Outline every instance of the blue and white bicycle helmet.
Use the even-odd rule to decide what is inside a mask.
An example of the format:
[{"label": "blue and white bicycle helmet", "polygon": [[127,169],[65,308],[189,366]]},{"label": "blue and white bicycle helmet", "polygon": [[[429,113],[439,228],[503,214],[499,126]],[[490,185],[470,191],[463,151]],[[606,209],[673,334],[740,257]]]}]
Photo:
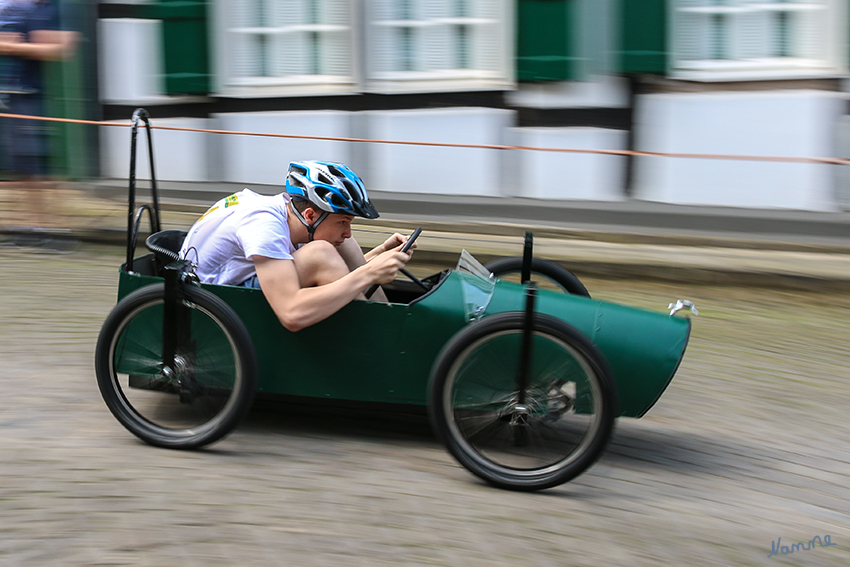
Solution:
[{"label": "blue and white bicycle helmet", "polygon": [[370,219],[378,218],[379,214],[371,202],[360,178],[344,164],[318,161],[299,161],[290,164],[286,182],[286,192],[295,200],[306,200],[320,208],[323,212],[319,219],[310,226],[301,214],[292,206],[293,211],[308,230],[311,241],[316,227],[331,213],[352,215]]},{"label": "blue and white bicycle helmet", "polygon": [[353,171],[344,164],[318,161],[303,161],[290,163],[286,184],[286,190],[291,196],[308,200],[329,213],[347,214],[372,219],[380,216],[370,201],[362,181]]}]

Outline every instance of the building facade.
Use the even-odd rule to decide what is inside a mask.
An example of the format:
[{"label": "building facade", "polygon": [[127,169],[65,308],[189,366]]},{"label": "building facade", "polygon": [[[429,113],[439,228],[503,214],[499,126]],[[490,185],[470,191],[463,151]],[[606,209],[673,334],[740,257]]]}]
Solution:
[{"label": "building facade", "polygon": [[[126,122],[135,107],[147,106],[156,124],[235,131],[371,139],[577,149],[809,157],[850,157],[845,125],[849,11],[847,0],[174,0],[101,1],[98,7],[97,32],[100,109],[106,119]],[[165,180],[280,185],[289,160],[324,159],[348,162],[374,190],[401,192],[612,201],[638,199],[682,204],[832,210],[847,206],[844,166],[795,163],[398,145],[157,131],[157,176]],[[125,130],[101,128],[100,165],[104,177],[125,178],[129,159]]]}]

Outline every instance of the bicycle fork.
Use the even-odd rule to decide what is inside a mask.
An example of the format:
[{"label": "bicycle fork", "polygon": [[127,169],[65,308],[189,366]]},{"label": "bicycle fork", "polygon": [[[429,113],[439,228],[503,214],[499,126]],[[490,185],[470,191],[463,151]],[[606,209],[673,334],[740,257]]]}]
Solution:
[{"label": "bicycle fork", "polygon": [[192,332],[191,310],[188,306],[184,289],[186,285],[192,285],[197,280],[187,261],[176,261],[164,267],[163,274],[165,282],[164,289],[163,319],[162,374],[176,389],[182,403],[191,403],[196,395],[194,386],[195,348]]}]

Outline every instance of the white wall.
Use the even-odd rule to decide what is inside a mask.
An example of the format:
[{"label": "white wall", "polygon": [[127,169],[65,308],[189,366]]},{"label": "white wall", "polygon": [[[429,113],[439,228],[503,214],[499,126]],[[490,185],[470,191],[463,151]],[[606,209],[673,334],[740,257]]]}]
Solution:
[{"label": "white wall", "polygon": [[[467,195],[503,195],[501,150],[485,149],[469,149],[388,144],[371,144],[368,149],[368,187],[378,190],[417,193]],[[514,113],[508,110],[483,108],[449,108],[382,111],[368,112],[368,134],[371,139],[497,145],[502,144],[507,130],[513,123]]]},{"label": "white wall", "polygon": [[[351,143],[335,141],[292,139],[237,135],[218,135],[214,141],[216,148],[214,162],[219,169],[214,174],[220,181],[283,186],[290,161],[307,160],[319,160],[349,163],[351,155]],[[350,113],[334,111],[317,111],[313,112],[271,112],[214,114],[213,128],[231,131],[334,137],[350,137]]]},{"label": "white wall", "polygon": [[[588,153],[583,153],[515,150],[514,163],[518,165],[517,175],[512,176],[515,187],[512,194],[525,197],[562,200],[574,199],[600,201],[617,200],[623,199],[626,170],[626,158],[622,156]],[[515,144],[526,147],[601,150],[626,150],[628,132],[608,129],[571,127],[567,128],[514,128],[510,131]]]},{"label": "white wall", "polygon": [[[829,157],[835,155],[833,128],[847,105],[843,94],[823,91],[772,91],[764,92],[658,94],[638,96],[635,122],[638,150],[669,152],[800,157]],[[637,159],[635,198],[672,203],[740,207],[768,207],[809,210],[832,210],[836,209],[830,165],[660,157],[641,157]]]},{"label": "white wall", "polygon": [[520,83],[515,90],[505,93],[507,103],[511,105],[534,108],[628,108],[630,103],[629,86],[626,78],[607,75],[609,76],[591,76],[587,80],[579,81],[546,82],[540,83]]},{"label": "white wall", "polygon": [[[157,180],[199,182],[215,180],[210,175],[210,134],[153,129],[152,136],[155,153],[154,162]],[[127,179],[129,174],[131,139],[131,128],[127,127],[132,121],[128,120],[112,121],[125,127],[117,127],[100,126],[101,156],[102,177],[118,179]],[[136,179],[150,179],[149,154],[147,139],[147,132],[140,121],[137,137],[136,160]],[[209,121],[204,119],[177,118],[159,119],[151,117],[152,126],[162,126],[188,128],[209,128]]]},{"label": "white wall", "polygon": [[134,19],[99,19],[98,24],[98,53],[100,98],[102,103],[143,105],[148,103],[168,100],[164,95],[164,78],[161,31],[162,23],[158,20]]},{"label": "white wall", "polygon": [[[309,159],[342,161],[359,173],[371,190],[442,195],[505,195],[544,199],[606,201],[622,199],[626,160],[622,157],[596,154],[434,147],[177,132],[154,130],[157,176],[161,180],[200,182],[213,181],[281,186],[290,161]],[[850,142],[842,144],[835,140],[850,139],[850,121],[843,116],[846,105],[845,95],[821,91],[772,91],[762,92],[659,94],[639,96],[635,120],[637,150],[668,152],[805,157],[850,157]],[[156,119],[156,107],[150,107],[154,125],[332,137],[607,150],[626,148],[627,132],[589,128],[515,128],[513,110],[482,108],[424,109],[351,113],[336,111],[240,113],[218,114],[209,119]],[[850,207],[850,167],[815,164],[661,157],[636,158],[634,198],[678,204],[830,211]],[[129,170],[130,128],[100,127],[103,176],[125,180]],[[145,130],[139,129],[138,178],[149,178]]]},{"label": "white wall", "polygon": [[[833,165],[831,167],[834,173],[835,183],[835,198],[837,206],[841,209],[846,211],[850,211],[850,165]],[[850,159],[850,116],[842,116],[839,120],[836,126],[836,150],[835,157]]]}]

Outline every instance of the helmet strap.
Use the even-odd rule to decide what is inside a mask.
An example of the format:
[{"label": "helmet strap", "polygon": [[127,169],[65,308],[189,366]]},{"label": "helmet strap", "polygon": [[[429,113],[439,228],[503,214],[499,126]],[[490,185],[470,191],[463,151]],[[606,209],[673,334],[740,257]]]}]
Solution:
[{"label": "helmet strap", "polygon": [[296,218],[304,225],[308,232],[308,242],[312,242],[314,239],[314,233],[319,224],[324,220],[325,220],[330,213],[325,211],[323,211],[319,218],[312,224],[308,223],[304,216],[295,208],[291,200],[289,205]]}]

